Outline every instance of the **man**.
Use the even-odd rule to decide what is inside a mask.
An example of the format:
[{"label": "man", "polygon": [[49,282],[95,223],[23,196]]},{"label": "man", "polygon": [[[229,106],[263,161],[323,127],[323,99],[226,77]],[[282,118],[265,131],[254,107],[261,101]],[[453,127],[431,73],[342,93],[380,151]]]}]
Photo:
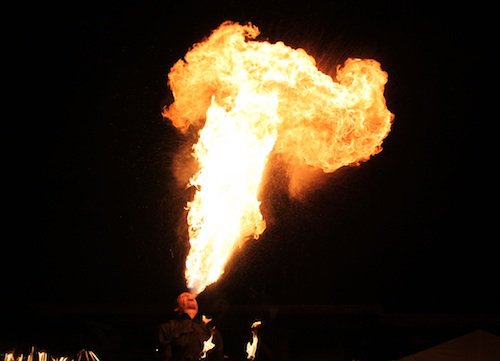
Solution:
[{"label": "man", "polygon": [[176,318],[160,325],[159,332],[160,361],[193,361],[197,360],[216,361],[224,361],[224,355],[222,337],[218,329],[210,325],[210,319],[198,316],[198,304],[194,295],[188,292],[183,292],[177,297]]}]

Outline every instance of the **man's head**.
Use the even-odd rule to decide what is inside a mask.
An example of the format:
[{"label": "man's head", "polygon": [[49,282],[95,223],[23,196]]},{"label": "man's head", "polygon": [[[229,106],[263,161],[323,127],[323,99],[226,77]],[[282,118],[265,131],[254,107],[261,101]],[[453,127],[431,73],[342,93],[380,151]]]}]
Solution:
[{"label": "man's head", "polygon": [[198,312],[198,306],[195,295],[189,292],[183,292],[177,296],[177,306],[175,310],[180,314],[185,313],[189,315],[192,319]]}]

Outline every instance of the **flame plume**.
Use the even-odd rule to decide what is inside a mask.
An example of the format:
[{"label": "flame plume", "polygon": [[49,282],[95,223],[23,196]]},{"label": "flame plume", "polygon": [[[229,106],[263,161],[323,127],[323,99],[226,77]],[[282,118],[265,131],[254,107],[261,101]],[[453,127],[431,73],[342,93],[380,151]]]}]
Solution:
[{"label": "flame plume", "polygon": [[[196,190],[193,198],[186,206],[190,249],[186,261],[185,274],[188,288],[197,295],[209,285],[217,281],[232,253],[248,239],[257,238],[265,231],[266,224],[260,211],[259,193],[265,167],[272,152],[278,153],[290,166],[311,167],[330,173],[343,166],[356,165],[381,151],[381,144],[389,132],[394,116],[387,108],[383,93],[388,76],[376,60],[349,59],[336,71],[336,81],[318,70],[314,58],[301,49],[293,49],[281,42],[273,43],[253,40],[261,33],[251,22],[245,25],[226,21],[201,42],[194,45],[183,59],[177,61],[167,76],[175,102],[164,108],[163,115],[182,133],[186,134],[191,130],[197,132],[198,138],[191,151],[198,167],[187,184]],[[291,191],[299,181],[291,175]]]}]

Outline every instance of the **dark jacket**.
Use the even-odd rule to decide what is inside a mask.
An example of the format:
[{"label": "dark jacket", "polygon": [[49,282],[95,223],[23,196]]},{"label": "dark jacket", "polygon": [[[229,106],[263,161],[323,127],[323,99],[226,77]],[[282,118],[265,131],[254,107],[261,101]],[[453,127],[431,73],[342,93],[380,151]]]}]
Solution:
[{"label": "dark jacket", "polygon": [[[192,319],[186,314],[182,314],[177,318],[164,323],[159,326],[159,348],[161,361],[191,361],[195,360],[214,361],[224,361],[224,355],[222,337],[219,331],[214,327],[203,323],[198,316]],[[212,343],[216,345],[204,355],[202,354],[204,342],[210,338],[213,333]]]}]

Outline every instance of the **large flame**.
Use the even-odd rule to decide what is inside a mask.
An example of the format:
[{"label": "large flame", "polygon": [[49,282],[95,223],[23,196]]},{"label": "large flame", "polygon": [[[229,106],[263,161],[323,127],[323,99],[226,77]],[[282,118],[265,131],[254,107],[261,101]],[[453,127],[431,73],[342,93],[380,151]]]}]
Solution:
[{"label": "large flame", "polygon": [[[176,62],[168,74],[169,85],[175,101],[164,109],[163,116],[184,134],[191,130],[197,131],[198,139],[191,151],[198,167],[187,184],[196,190],[193,199],[187,204],[190,247],[185,270],[187,285],[196,295],[220,278],[231,255],[246,239],[259,237],[267,227],[260,210],[259,193],[265,167],[272,152],[279,153],[290,165],[317,168],[329,173],[343,166],[357,164],[380,152],[383,140],[389,133],[394,116],[387,108],[383,92],[388,77],[376,60],[348,59],[336,72],[336,80],[318,70],[315,60],[302,49],[293,49],[282,42],[272,43],[254,40],[259,34],[259,29],[251,23],[244,25],[228,21],[223,23],[204,40],[194,45],[183,59]],[[291,184],[297,183],[291,171]]]}]

